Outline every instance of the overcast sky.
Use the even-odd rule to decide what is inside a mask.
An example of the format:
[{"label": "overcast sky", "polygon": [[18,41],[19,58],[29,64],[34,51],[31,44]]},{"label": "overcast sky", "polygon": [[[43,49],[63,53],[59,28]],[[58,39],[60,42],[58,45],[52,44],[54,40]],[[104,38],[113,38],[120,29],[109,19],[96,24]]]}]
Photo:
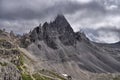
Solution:
[{"label": "overcast sky", "polygon": [[34,28],[34,27],[39,25],[41,22],[42,24],[46,21],[50,22],[50,21],[54,20],[55,16],[58,14],[64,14],[67,19],[71,25],[75,32],[80,30],[84,31],[89,38],[94,41],[99,42],[103,42],[112,43],[116,42],[120,40],[120,0],[0,0],[0,28],[4,28],[8,31],[12,30],[16,33],[21,34],[27,32],[28,32]]}]

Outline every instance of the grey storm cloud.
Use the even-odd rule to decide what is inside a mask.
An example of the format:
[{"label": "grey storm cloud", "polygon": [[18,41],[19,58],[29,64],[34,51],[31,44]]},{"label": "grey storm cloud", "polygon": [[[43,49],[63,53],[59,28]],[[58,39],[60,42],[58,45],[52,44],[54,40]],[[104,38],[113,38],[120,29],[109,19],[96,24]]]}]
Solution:
[{"label": "grey storm cloud", "polygon": [[[112,3],[111,0],[18,0],[0,0],[0,28],[6,28],[7,31],[13,30],[16,33],[22,34],[23,33],[28,32],[41,23],[43,23],[46,21],[50,21],[55,18],[56,15],[59,14],[64,14],[70,23],[75,32],[76,31],[79,31],[79,29],[83,29],[86,33],[87,34],[92,34],[87,36],[94,41],[102,42],[101,36],[105,31],[109,32],[108,36],[111,35],[111,43],[112,41],[114,42],[120,40],[117,38],[116,40],[116,37],[119,37],[119,33],[116,31],[120,29],[120,12],[119,8],[120,8],[119,0],[114,0]],[[101,26],[104,26],[105,29],[102,29]],[[113,36],[110,34],[113,33]],[[117,26],[117,28],[114,27]],[[110,29],[111,27],[111,31]],[[100,38],[101,40],[99,40]],[[104,39],[103,41],[105,41]]]},{"label": "grey storm cloud", "polygon": [[[87,4],[78,3],[77,1],[73,1],[75,2],[68,0],[70,1],[66,0],[62,1],[63,0],[59,1],[59,0],[57,1],[53,0],[53,5],[49,5],[52,4],[48,2],[48,4],[42,5],[41,6],[42,2],[44,4],[45,3],[41,1],[43,0],[40,0],[41,2],[39,2],[41,4],[36,4],[37,2],[35,0],[31,0],[31,2],[28,0],[21,0],[20,3],[16,0],[2,0],[1,3],[0,14],[0,18],[3,19],[13,19],[11,20],[18,19],[40,19],[46,17],[48,17],[50,15],[55,15],[59,13],[66,14],[74,14],[74,13],[79,11],[82,10],[86,10],[90,12],[90,11],[99,12],[105,12],[105,10],[103,6],[102,6],[98,3],[94,1],[89,2],[91,3],[85,3]],[[30,3],[35,4],[37,5],[31,5],[32,4]],[[29,4],[26,4],[27,3]]]}]

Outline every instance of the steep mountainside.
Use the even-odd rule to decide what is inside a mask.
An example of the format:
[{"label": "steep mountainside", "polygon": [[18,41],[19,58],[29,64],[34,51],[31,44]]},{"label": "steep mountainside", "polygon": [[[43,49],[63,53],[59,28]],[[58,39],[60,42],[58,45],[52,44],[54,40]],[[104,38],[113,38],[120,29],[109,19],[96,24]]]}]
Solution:
[{"label": "steep mountainside", "polygon": [[0,30],[0,80],[119,80],[120,78],[120,73],[119,75],[120,69],[120,46],[119,42],[114,44],[106,44],[96,43],[91,41],[86,37],[84,33],[80,32],[74,32],[70,25],[66,19],[63,15],[58,15],[54,21],[49,23],[46,22],[42,25],[40,25],[32,30],[31,32],[22,36],[15,36],[13,32],[8,33],[4,31]]},{"label": "steep mountainside", "polygon": [[58,15],[54,21],[49,23],[45,22],[42,27],[41,25],[35,28],[29,35],[30,35],[29,38],[31,42],[31,43],[27,48],[27,50],[31,53],[36,56],[39,62],[39,66],[44,69],[47,69],[55,71],[61,74],[66,74],[71,75],[74,79],[79,80],[83,80],[85,76],[83,76],[85,71],[96,73],[115,73],[120,72],[120,56],[119,58],[120,52],[119,47],[115,47],[115,48],[110,47],[110,48],[106,46],[106,47],[98,45],[97,43],[92,42],[86,37],[84,33],[80,33],[80,32],[75,33],[68,22],[63,15]]},{"label": "steep mountainside", "polygon": [[[25,49],[21,47],[24,47],[29,43],[31,42],[27,39],[26,41],[26,38],[22,36],[23,37],[19,36],[16,36],[12,33],[8,33],[2,30],[0,30],[0,80],[65,80],[64,78],[60,76],[55,72],[50,72],[49,70],[45,70],[39,69],[39,71],[37,71],[34,67],[34,65],[37,65],[36,58],[36,57],[33,56],[35,55],[32,55]],[[19,46],[20,44],[20,48]]]}]

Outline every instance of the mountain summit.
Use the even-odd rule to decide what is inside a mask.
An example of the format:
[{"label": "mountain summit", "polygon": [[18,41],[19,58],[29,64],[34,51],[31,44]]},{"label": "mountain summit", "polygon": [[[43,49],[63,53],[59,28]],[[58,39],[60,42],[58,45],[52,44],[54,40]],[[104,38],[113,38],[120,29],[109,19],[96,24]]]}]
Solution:
[{"label": "mountain summit", "polygon": [[74,45],[76,41],[75,38],[75,34],[73,30],[70,25],[66,19],[63,15],[58,15],[54,21],[49,23],[46,22],[42,25],[44,26],[39,26],[34,29],[31,34],[31,39],[32,41],[41,40],[45,41],[45,42],[48,46],[52,48],[57,49],[57,45],[56,41],[59,40],[65,45]]},{"label": "mountain summit", "polygon": [[[27,49],[35,55],[41,60],[47,61],[45,62],[47,63],[43,64],[44,68],[48,69],[46,68],[52,69],[61,73],[67,73],[73,75],[74,77],[79,75],[79,71],[83,70],[92,72],[97,73],[104,73],[109,72],[113,73],[116,72],[120,72],[119,66],[120,68],[120,63],[118,57],[116,56],[113,56],[115,52],[117,56],[119,53],[119,50],[114,48],[112,48],[113,50],[112,52],[111,49],[107,47],[104,47],[95,43],[91,41],[86,37],[84,33],[79,32],[75,33],[72,28],[71,26],[63,15],[58,15],[54,21],[49,23],[46,22],[41,26],[36,27],[31,33],[30,36],[32,43],[33,44],[29,45]],[[65,67],[66,65],[67,69]],[[51,66],[48,66],[49,65]]]},{"label": "mountain summit", "polygon": [[120,44],[119,42],[114,44],[106,44],[96,43],[89,40],[83,32],[74,32],[71,26],[63,15],[58,15],[54,21],[50,23],[46,22],[42,25],[40,25],[36,27],[29,33],[22,36],[17,36],[12,32],[10,33],[0,30],[0,79],[3,80],[114,80],[119,79],[120,65]]}]

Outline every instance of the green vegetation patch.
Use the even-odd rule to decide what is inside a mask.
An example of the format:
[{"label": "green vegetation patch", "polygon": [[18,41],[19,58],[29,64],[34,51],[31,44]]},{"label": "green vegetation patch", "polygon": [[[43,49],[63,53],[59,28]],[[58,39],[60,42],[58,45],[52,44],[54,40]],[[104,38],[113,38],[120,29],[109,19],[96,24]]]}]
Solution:
[{"label": "green vegetation patch", "polygon": [[2,38],[1,37],[0,42],[6,42],[6,40]]},{"label": "green vegetation patch", "polygon": [[7,63],[5,62],[0,62],[0,65],[3,66],[7,66]]},{"label": "green vegetation patch", "polygon": [[21,66],[17,66],[17,67],[20,71],[24,71],[23,70]]},{"label": "green vegetation patch", "polygon": [[42,76],[36,73],[37,74],[33,74],[33,76],[35,79],[36,80],[54,80],[50,78],[45,76]]},{"label": "green vegetation patch", "polygon": [[113,80],[120,80],[120,76],[116,76],[118,77],[113,78]]},{"label": "green vegetation patch", "polygon": [[[25,69],[24,63],[24,57],[25,56],[21,55],[19,57],[19,63],[20,64],[16,65],[19,70],[22,71],[24,70],[22,69]],[[24,67],[24,68],[23,68],[23,67]]]},{"label": "green vegetation patch", "polygon": [[20,55],[19,57],[20,65],[24,65],[24,59],[23,55]]},{"label": "green vegetation patch", "polygon": [[53,71],[48,71],[49,73],[53,75],[62,80],[67,80],[56,73],[52,72]]},{"label": "green vegetation patch", "polygon": [[22,80],[33,80],[31,76],[27,74],[23,73],[22,74]]}]

